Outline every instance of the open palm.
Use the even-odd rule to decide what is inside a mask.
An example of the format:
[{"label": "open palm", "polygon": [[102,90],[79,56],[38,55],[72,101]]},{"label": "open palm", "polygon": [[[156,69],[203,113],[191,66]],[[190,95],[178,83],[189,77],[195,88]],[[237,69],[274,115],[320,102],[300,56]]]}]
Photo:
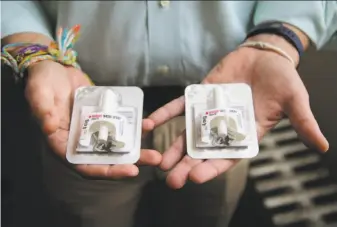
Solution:
[{"label": "open palm", "polygon": [[[50,61],[43,61],[30,67],[27,84],[25,92],[26,96],[34,115],[35,115],[48,139],[49,144],[53,151],[60,157],[65,160],[67,143],[68,139],[70,122],[74,92],[78,87],[87,86],[91,84],[83,72],[72,67],[67,68],[57,63]],[[74,165],[75,169],[86,176],[116,178],[136,176],[139,171],[137,166],[132,164],[126,164],[124,165]],[[161,160],[161,155],[157,152],[153,150],[147,150],[143,149],[141,153],[139,164],[158,165]],[[143,130],[151,130],[153,127],[153,122],[146,120],[143,123]]]},{"label": "open palm", "polygon": [[[313,146],[319,150],[324,151],[328,150],[328,143],[322,134],[310,108],[309,97],[305,87],[293,65],[285,58],[274,53],[247,48],[240,48],[227,56],[209,73],[202,83],[236,83],[241,82],[249,84],[252,88],[258,137],[260,139],[283,118],[284,114],[289,117],[295,129],[304,142]],[[164,170],[170,170],[167,179],[168,184],[174,188],[179,188],[183,186],[188,179],[198,183],[202,183],[212,179],[232,167],[239,160],[226,160],[222,159],[202,160],[196,160],[186,155],[185,146],[185,132],[173,143],[169,149],[164,152],[162,161],[160,167]],[[148,117],[156,126],[160,125],[176,116],[184,112],[184,96],[172,101],[159,109]]]}]

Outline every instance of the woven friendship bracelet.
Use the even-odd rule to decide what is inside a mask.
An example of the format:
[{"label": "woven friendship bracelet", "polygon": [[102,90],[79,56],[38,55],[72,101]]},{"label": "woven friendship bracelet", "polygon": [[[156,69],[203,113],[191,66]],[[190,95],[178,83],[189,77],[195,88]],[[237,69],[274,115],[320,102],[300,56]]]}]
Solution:
[{"label": "woven friendship bracelet", "polygon": [[27,55],[37,55],[41,53],[43,53],[47,54],[48,52],[48,47],[46,46],[37,45],[35,44],[36,45],[31,45],[23,48],[19,50],[15,58],[17,62],[21,62]]},{"label": "woven friendship bracelet", "polygon": [[[1,50],[1,59],[3,63],[9,66],[13,69],[14,73],[16,79],[23,79],[25,70],[32,64],[40,61],[47,60],[52,60],[60,63],[67,66],[72,66],[76,68],[80,69],[80,66],[76,63],[77,56],[77,52],[73,48],[73,47],[79,36],[80,27],[81,26],[77,25],[72,28],[68,30],[68,29],[59,28],[57,33],[56,42],[52,42],[49,46],[42,45],[34,43],[16,43],[5,45]],[[17,55],[15,57],[10,54],[9,50],[13,48],[19,48]]]}]

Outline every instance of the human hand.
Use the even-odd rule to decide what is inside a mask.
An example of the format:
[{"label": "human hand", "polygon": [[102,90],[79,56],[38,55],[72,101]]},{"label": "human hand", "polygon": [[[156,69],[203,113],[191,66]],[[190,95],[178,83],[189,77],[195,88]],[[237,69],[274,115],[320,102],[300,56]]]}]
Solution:
[{"label": "human hand", "polygon": [[[72,67],[65,67],[58,63],[51,61],[43,61],[29,67],[28,72],[28,78],[25,93],[26,98],[34,115],[40,124],[43,131],[46,135],[49,143],[53,151],[60,157],[65,160],[69,131],[70,121],[72,109],[74,92],[78,87],[91,85],[89,79],[85,76],[83,72]],[[80,173],[86,176],[95,177],[111,178],[116,179],[126,177],[132,177],[138,175],[139,170],[137,166],[132,164],[127,164],[123,165],[74,165],[74,168]],[[142,149],[140,159],[138,164],[157,165],[161,162],[161,155],[157,152],[152,150]],[[143,130],[151,130],[153,127],[153,123],[146,119],[143,123]]]},{"label": "human hand", "polygon": [[[322,151],[328,150],[328,142],[322,134],[310,108],[309,100],[309,96],[305,87],[293,64],[285,58],[275,53],[267,51],[259,50],[247,47],[243,47],[234,51],[224,58],[207,76],[202,82],[205,84],[210,83],[214,84],[219,83],[246,83],[252,88],[257,131],[259,140],[282,119],[284,115],[288,116],[293,126],[302,140],[308,145]],[[196,183],[203,183],[214,178],[229,169],[239,161],[225,159],[199,160],[193,159],[186,154],[185,147],[185,132],[164,152],[160,167],[165,171],[170,170],[167,179],[167,184],[173,188],[182,188],[188,179]],[[184,110],[184,97],[180,97],[170,102],[157,110],[148,117],[157,126],[162,124],[176,116],[180,115]],[[288,52],[297,52],[292,50]]]}]

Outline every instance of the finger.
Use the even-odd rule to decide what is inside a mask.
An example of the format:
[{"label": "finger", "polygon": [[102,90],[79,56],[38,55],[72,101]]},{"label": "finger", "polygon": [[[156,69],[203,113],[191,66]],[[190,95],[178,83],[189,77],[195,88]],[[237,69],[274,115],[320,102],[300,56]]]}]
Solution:
[{"label": "finger", "polygon": [[143,138],[148,134],[146,133],[154,129],[154,122],[151,120],[147,119],[143,119],[142,124],[142,138]]},{"label": "finger", "polygon": [[60,157],[65,160],[66,158],[67,142],[68,144],[69,131],[67,130],[59,129],[61,130],[57,130],[56,133],[54,133],[47,136],[49,145],[56,154]]},{"label": "finger", "polygon": [[153,121],[152,121],[148,119],[144,119],[142,122],[142,129],[144,130],[148,130],[146,131],[151,130],[154,128],[154,124]]},{"label": "finger", "polygon": [[309,100],[306,96],[302,95],[297,95],[289,102],[285,109],[285,112],[288,116],[294,128],[297,132],[300,138],[304,140],[308,144],[319,150],[324,152],[329,149],[329,144],[328,142],[322,133],[316,120],[311,110]]},{"label": "finger", "polygon": [[165,123],[171,119],[182,114],[184,111],[185,104],[185,100],[184,96],[180,96],[182,97],[177,98],[166,104],[165,105],[154,112],[146,119],[148,119],[152,120],[154,124],[154,127],[157,127]]},{"label": "finger", "polygon": [[120,165],[76,165],[75,168],[78,171],[82,174],[89,177],[109,178],[114,179],[119,179],[127,177],[133,177],[138,175],[139,171],[138,167],[134,165],[130,164],[125,164]]},{"label": "finger", "polygon": [[158,151],[154,150],[146,149],[142,149],[141,152],[140,158],[138,162],[137,161],[137,165],[145,165],[156,166],[160,164],[162,160],[162,156]]},{"label": "finger", "polygon": [[25,94],[31,109],[34,115],[38,120],[42,128],[45,133],[50,134],[56,131],[58,127],[60,120],[55,107],[54,97],[54,93],[51,89],[47,87],[37,86],[27,86]]},{"label": "finger", "polygon": [[192,169],[195,166],[203,162],[203,160],[193,159],[189,156],[186,155],[170,172],[167,177],[166,180],[167,183],[171,188],[176,189],[182,188],[184,186],[188,179],[189,173]]},{"label": "finger", "polygon": [[162,161],[160,164],[160,168],[165,171],[169,170],[170,169],[174,166],[181,160],[185,153],[185,146],[186,136],[185,129],[184,131],[173,143],[169,148],[169,149],[164,152],[163,155]]},{"label": "finger", "polygon": [[238,159],[232,160],[227,160],[211,159],[213,160],[208,160],[196,166],[190,171],[189,175],[189,179],[194,182],[199,184],[204,183],[208,181],[213,179],[223,173],[227,171],[239,161]]},{"label": "finger", "polygon": [[270,127],[262,127],[257,121],[256,124],[256,128],[258,141],[261,141],[266,133],[272,128]]}]

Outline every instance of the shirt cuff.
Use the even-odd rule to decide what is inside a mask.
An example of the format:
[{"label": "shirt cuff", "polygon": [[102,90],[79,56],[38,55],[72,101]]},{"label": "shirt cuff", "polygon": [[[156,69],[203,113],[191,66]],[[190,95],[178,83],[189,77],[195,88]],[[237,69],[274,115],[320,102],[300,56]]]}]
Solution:
[{"label": "shirt cuff", "polygon": [[42,34],[52,39],[53,38],[50,26],[41,6],[39,2],[33,1],[1,1],[1,38],[17,33],[28,32],[32,32]]},{"label": "shirt cuff", "polygon": [[315,47],[319,49],[329,42],[337,29],[337,1],[262,1],[257,3],[257,7],[254,16],[254,25],[269,21],[277,21],[290,24],[296,27],[306,34]]}]

